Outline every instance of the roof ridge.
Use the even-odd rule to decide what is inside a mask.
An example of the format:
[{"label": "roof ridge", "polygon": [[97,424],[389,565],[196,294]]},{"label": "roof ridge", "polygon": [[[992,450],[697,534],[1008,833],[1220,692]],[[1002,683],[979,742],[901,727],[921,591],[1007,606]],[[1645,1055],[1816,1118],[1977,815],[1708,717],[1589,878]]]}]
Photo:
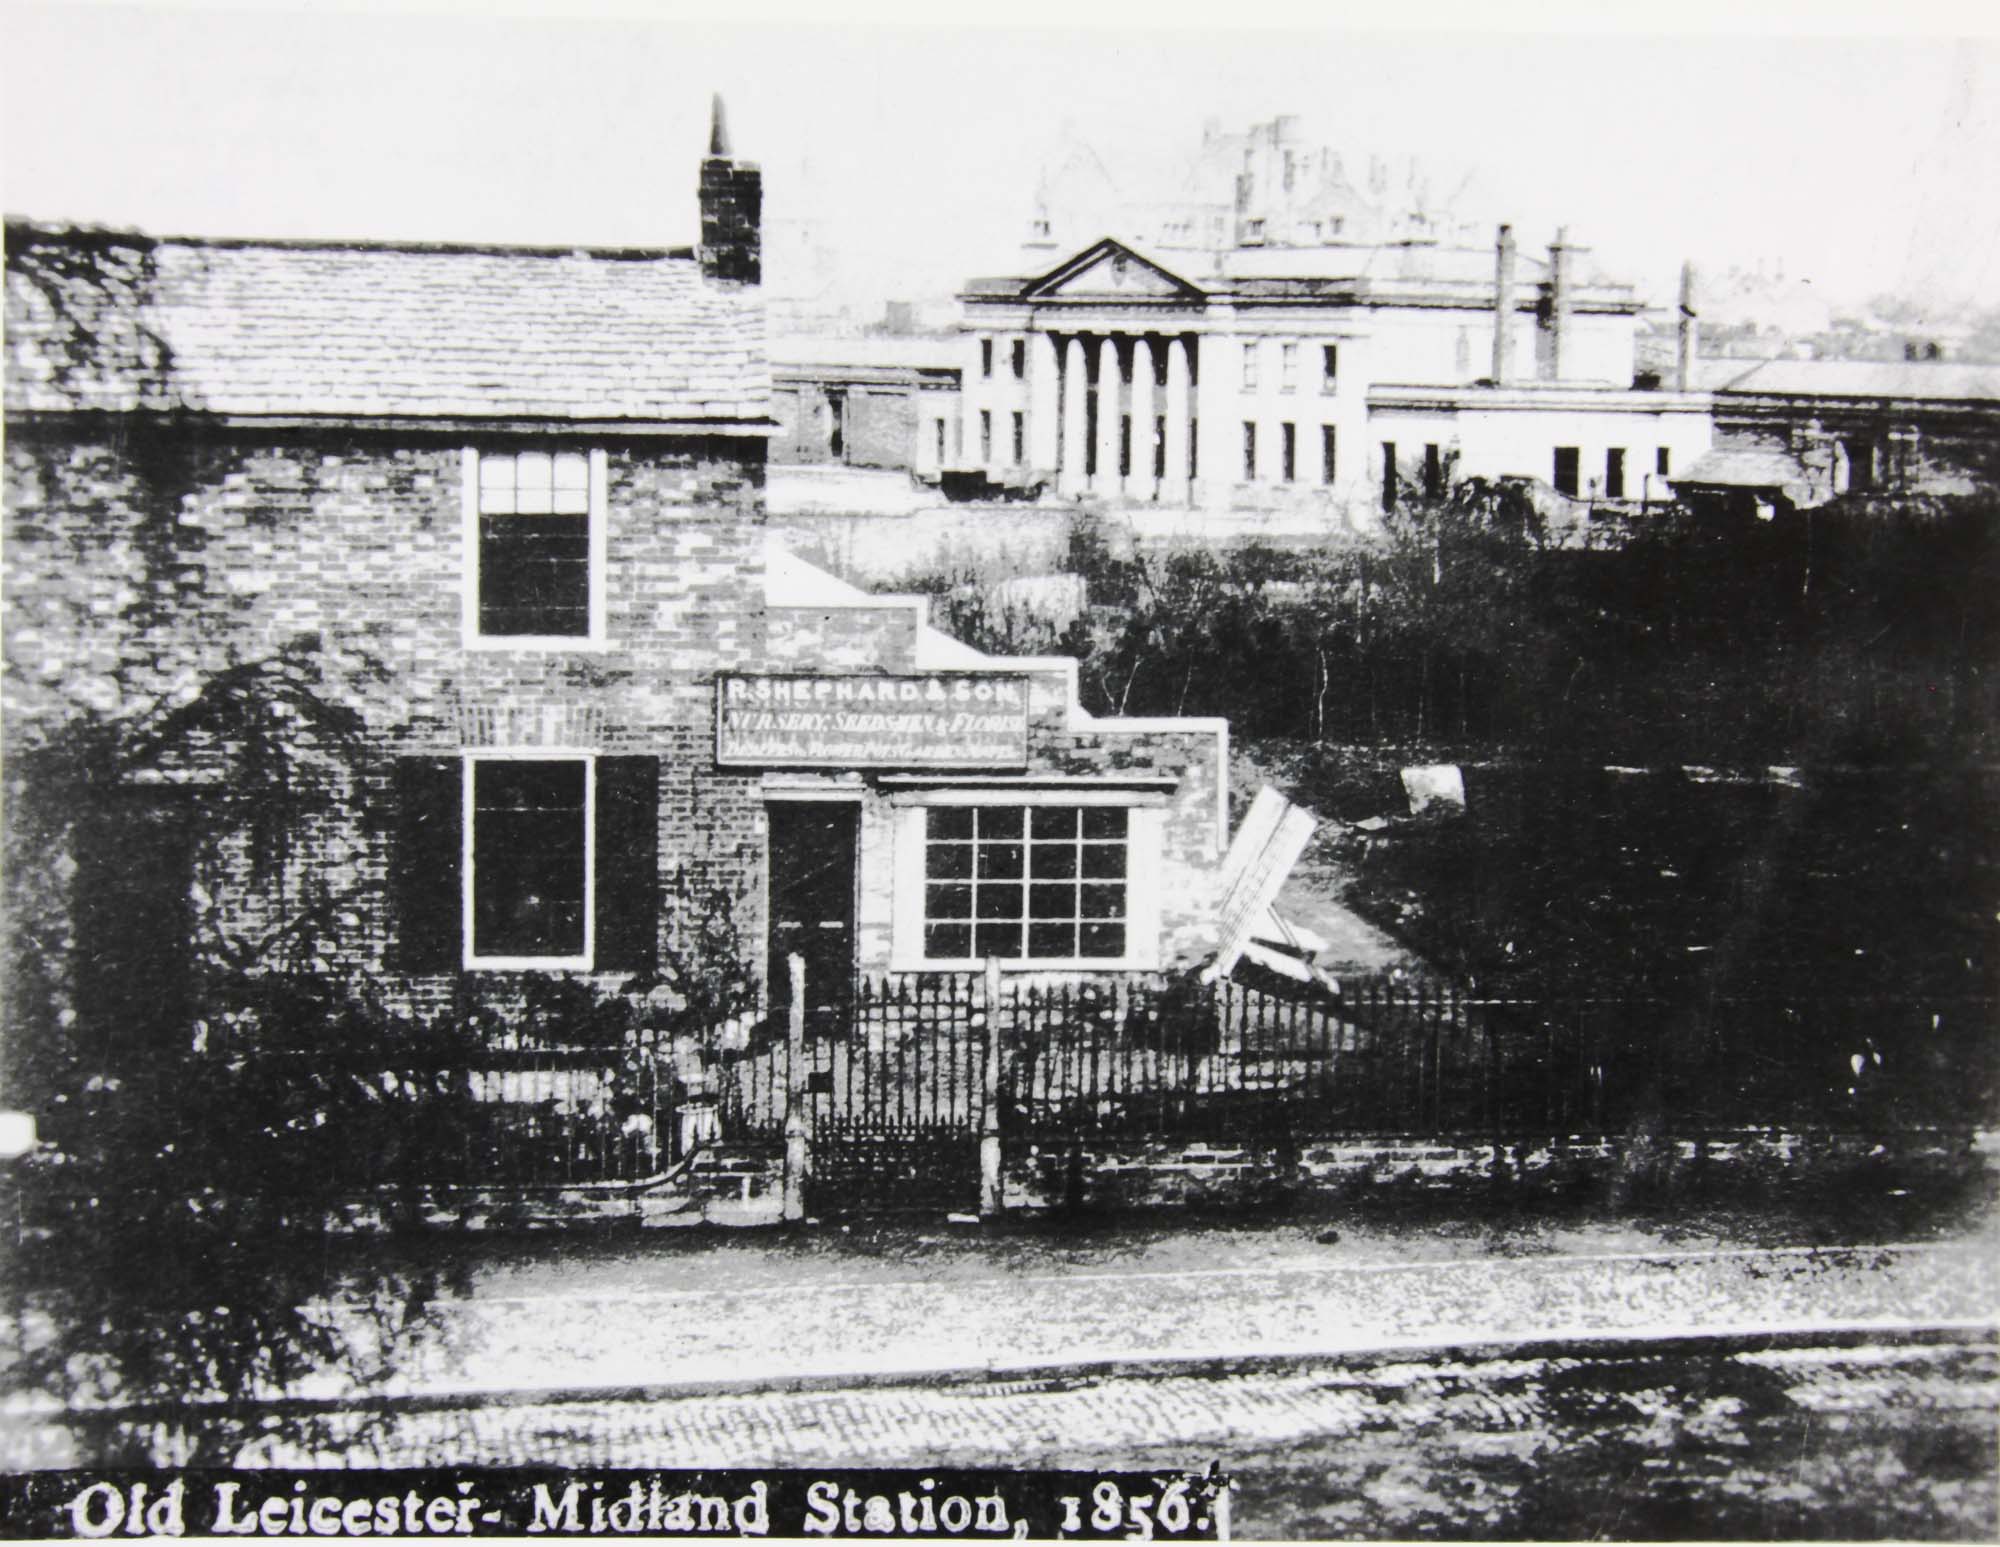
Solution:
[{"label": "roof ridge", "polygon": [[576,256],[617,260],[696,260],[695,247],[568,244],[539,244],[407,239],[316,237],[246,237],[155,234],[138,228],[39,219],[35,217],[10,214],[4,220],[10,239],[17,230],[46,238],[120,238],[155,246],[171,246],[198,249],[367,252],[560,258]]}]

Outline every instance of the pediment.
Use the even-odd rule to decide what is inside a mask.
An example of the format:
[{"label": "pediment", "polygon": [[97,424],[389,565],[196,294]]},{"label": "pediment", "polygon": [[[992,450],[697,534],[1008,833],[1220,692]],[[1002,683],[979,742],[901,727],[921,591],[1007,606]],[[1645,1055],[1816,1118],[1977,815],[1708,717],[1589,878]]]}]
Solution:
[{"label": "pediment", "polygon": [[1025,295],[1038,299],[1131,301],[1136,300],[1199,300],[1204,295],[1200,288],[1113,239],[1103,239],[1030,285]]}]

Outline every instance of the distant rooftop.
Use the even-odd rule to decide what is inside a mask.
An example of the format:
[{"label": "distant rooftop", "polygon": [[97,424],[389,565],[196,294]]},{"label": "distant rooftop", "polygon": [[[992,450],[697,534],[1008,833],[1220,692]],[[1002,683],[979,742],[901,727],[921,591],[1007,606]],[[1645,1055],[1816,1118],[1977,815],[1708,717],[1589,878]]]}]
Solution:
[{"label": "distant rooftop", "polygon": [[1739,394],[1843,397],[2000,403],[2000,366],[1941,362],[1884,362],[1821,360],[1774,360],[1762,362],[1720,361],[1706,363],[1736,368],[1727,380],[1714,382],[1717,390]]},{"label": "distant rooftop", "polygon": [[958,366],[960,345],[955,336],[911,336],[865,335],[845,337],[820,335],[782,335],[771,338],[770,354],[774,369],[836,366],[919,369],[946,369]]},{"label": "distant rooftop", "polygon": [[175,410],[248,417],[585,419],[634,422],[761,423],[769,414],[768,367],[758,293],[709,284],[688,251],[162,238],[9,219],[7,226],[5,403],[8,412]]}]

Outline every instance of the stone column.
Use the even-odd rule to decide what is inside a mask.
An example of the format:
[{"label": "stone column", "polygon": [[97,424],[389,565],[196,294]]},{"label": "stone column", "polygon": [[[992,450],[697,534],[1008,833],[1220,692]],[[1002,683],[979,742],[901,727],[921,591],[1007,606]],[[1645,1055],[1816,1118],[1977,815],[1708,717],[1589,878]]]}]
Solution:
[{"label": "stone column", "polygon": [[963,452],[957,460],[959,466],[987,468],[987,461],[981,455],[980,430],[980,413],[982,409],[990,410],[992,399],[992,382],[981,374],[979,369],[986,347],[999,348],[993,334],[980,334],[975,345],[973,369],[966,380],[961,396],[962,422],[960,433]]},{"label": "stone column", "polygon": [[1053,336],[1045,332],[1035,332],[1029,336],[1028,426],[1028,460],[1030,468],[1041,475],[1053,474],[1058,462],[1060,434],[1059,383],[1061,365]]},{"label": "stone column", "polygon": [[1150,500],[1157,496],[1154,470],[1155,448],[1154,342],[1149,335],[1140,335],[1133,342],[1133,378],[1130,399],[1130,412],[1132,421],[1131,472],[1126,491],[1137,498]]},{"label": "stone column", "polygon": [[1120,487],[1118,464],[1119,428],[1122,406],[1119,358],[1116,335],[1104,335],[1099,344],[1098,365],[1097,475],[1092,487],[1103,494],[1116,494]]},{"label": "stone column", "polygon": [[1085,458],[1087,371],[1083,339],[1077,335],[1071,335],[1066,344],[1063,386],[1060,492],[1065,496],[1076,495],[1085,488]]},{"label": "stone column", "polygon": [[1192,502],[1205,507],[1225,508],[1242,471],[1241,426],[1245,406],[1250,400],[1240,395],[1240,341],[1212,333],[1197,335],[1196,381],[1194,391],[1198,441],[1198,475]]},{"label": "stone column", "polygon": [[1159,497],[1165,503],[1187,504],[1189,495],[1187,468],[1189,442],[1188,431],[1191,407],[1188,344],[1182,336],[1176,335],[1167,342],[1167,365],[1165,391],[1165,471]]}]

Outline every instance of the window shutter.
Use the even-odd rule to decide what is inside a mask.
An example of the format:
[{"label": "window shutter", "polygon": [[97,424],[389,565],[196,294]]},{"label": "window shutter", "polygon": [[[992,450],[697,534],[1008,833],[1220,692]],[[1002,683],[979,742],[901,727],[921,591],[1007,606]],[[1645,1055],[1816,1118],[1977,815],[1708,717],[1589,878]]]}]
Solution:
[{"label": "window shutter", "polygon": [[406,972],[457,971],[462,964],[462,764],[457,758],[397,758],[395,773],[395,851],[392,864],[396,909],[395,967]]},{"label": "window shutter", "polygon": [[648,971],[657,965],[659,898],[659,760],[649,757],[601,757],[597,760],[595,862],[596,968],[605,971]]}]

